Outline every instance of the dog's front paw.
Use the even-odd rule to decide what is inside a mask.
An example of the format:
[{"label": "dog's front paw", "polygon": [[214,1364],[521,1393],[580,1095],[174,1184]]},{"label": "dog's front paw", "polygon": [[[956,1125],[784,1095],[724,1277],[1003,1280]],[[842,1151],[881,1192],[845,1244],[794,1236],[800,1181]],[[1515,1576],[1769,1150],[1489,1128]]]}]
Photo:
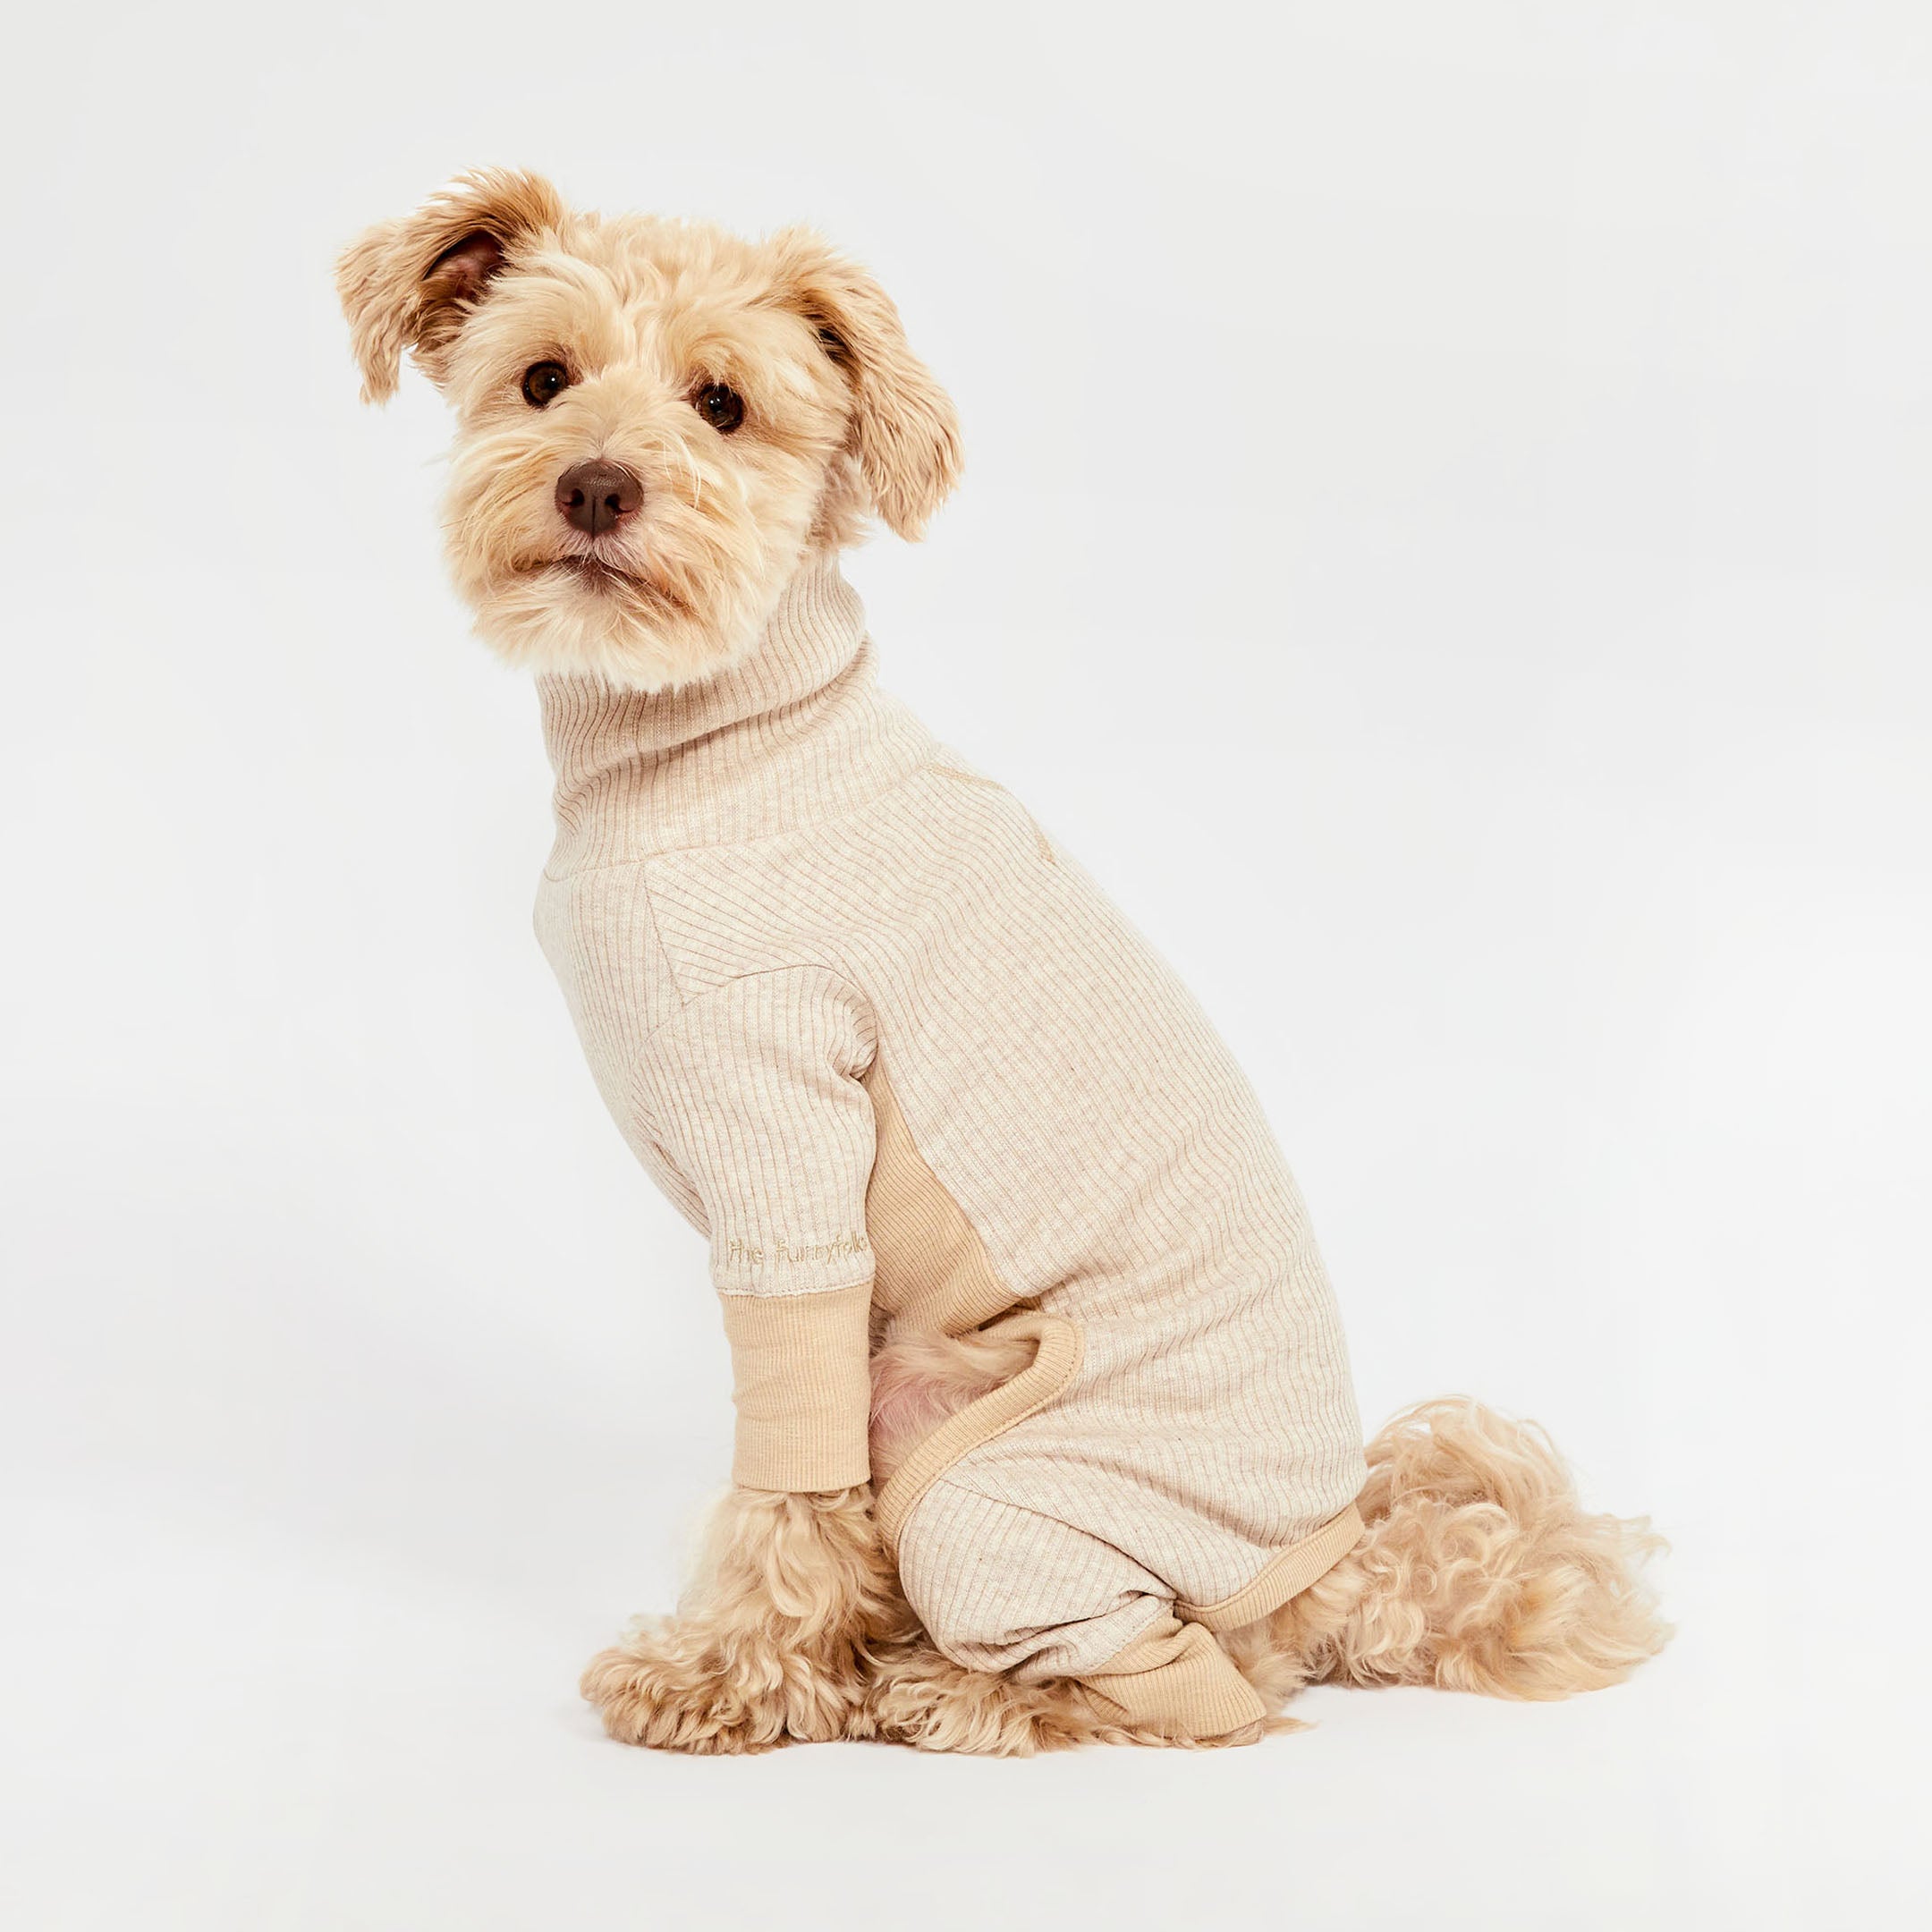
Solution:
[{"label": "dog's front paw", "polygon": [[610,1735],[622,1742],[699,1754],[738,1754],[763,1751],[793,1741],[824,1741],[864,1731],[865,1685],[860,1660],[849,1646],[829,1643],[807,1651],[787,1650],[734,1629],[728,1645],[703,1623],[664,1621],[640,1626],[590,1661],[580,1686]]},{"label": "dog's front paw", "polygon": [[871,1521],[869,1490],[862,1487],[821,1495],[734,1489],[715,1514],[699,1572],[679,1618],[641,1621],[587,1667],[580,1688],[613,1736],[625,1742],[700,1753],[741,1753],[767,1750],[789,1742],[874,1735],[867,1702],[867,1654],[871,1648],[914,1628]]}]

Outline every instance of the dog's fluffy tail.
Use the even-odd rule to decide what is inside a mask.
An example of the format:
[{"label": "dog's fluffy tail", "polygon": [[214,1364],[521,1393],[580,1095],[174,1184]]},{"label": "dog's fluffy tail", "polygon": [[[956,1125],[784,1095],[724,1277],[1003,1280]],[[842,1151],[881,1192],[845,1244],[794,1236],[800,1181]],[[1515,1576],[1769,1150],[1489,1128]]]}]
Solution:
[{"label": "dog's fluffy tail", "polygon": [[1295,1628],[1277,1631],[1313,1680],[1424,1683],[1519,1699],[1553,1699],[1616,1682],[1663,1647],[1670,1633],[1642,1571],[1647,1558],[1665,1546],[1645,1521],[1584,1513],[1564,1463],[1544,1431],[1462,1397],[1423,1402],[1396,1417],[1368,1445],[1369,1480],[1360,1502],[1368,1533],[1349,1557],[1276,1614]]}]

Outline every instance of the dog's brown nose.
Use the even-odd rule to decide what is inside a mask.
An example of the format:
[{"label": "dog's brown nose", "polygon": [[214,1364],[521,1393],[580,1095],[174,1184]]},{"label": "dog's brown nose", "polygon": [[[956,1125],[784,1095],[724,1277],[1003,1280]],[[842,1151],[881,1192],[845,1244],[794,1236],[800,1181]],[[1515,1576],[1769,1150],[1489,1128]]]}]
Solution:
[{"label": "dog's brown nose", "polygon": [[573,528],[595,537],[610,531],[640,506],[643,488],[638,478],[627,467],[600,459],[574,465],[558,478],[554,496],[558,511]]}]

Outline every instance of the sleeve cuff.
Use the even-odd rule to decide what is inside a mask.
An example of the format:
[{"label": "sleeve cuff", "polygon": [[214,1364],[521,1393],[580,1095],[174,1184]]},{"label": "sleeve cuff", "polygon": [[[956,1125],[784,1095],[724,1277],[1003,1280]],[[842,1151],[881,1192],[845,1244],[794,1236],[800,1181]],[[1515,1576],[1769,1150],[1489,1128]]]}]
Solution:
[{"label": "sleeve cuff", "polygon": [[737,1418],[733,1477],[739,1486],[769,1490],[808,1491],[843,1488],[869,1480],[870,1279],[841,1288],[792,1294],[721,1293],[725,1331],[731,1347]]}]

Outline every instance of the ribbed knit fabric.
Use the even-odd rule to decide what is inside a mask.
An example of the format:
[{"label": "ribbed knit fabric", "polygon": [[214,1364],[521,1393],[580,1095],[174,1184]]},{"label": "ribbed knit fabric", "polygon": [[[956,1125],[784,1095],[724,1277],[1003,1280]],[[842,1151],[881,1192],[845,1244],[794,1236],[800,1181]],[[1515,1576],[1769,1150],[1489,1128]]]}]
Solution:
[{"label": "ribbed knit fabric", "polygon": [[605,1099],[640,1160],[708,1241],[733,1356],[739,1417],[735,1478],[758,1487],[828,1488],[866,1479],[868,1310],[953,1333],[1002,1321],[1038,1346],[1032,1368],[945,1425],[897,1470],[878,1502],[908,1594],[939,1647],[962,1663],[1031,1675],[1093,1674],[1138,1642],[1189,1678],[1212,1665],[1169,1628],[1174,1610],[1215,1627],[1265,1614],[1346,1553],[1365,1468],[1338,1318],[1304,1210],[1246,1080],[1174,975],[1007,792],[968,768],[877,687],[859,604],[828,557],[803,565],[749,659],[699,687],[649,697],[562,678],[540,686],[559,826],[537,919]]}]

